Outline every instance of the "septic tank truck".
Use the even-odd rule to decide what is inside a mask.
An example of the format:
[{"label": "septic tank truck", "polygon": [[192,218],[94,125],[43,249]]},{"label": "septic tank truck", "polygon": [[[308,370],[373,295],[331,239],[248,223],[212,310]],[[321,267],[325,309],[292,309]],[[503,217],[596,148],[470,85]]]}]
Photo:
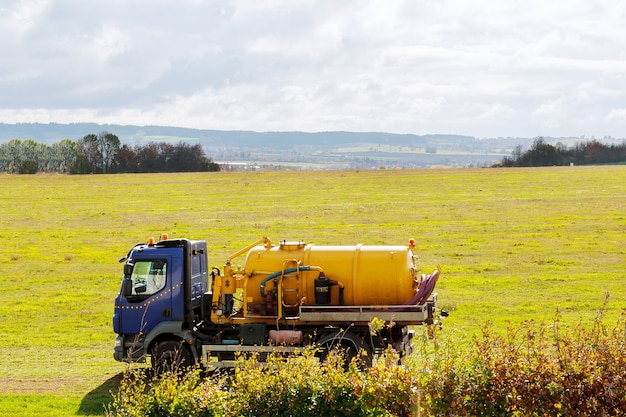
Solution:
[{"label": "septic tank truck", "polygon": [[[413,325],[440,326],[437,296],[433,291],[440,274],[439,266],[430,274],[419,274],[413,238],[404,246],[319,246],[299,241],[274,244],[266,237],[231,255],[222,268],[208,266],[207,245],[205,240],[169,239],[164,234],[157,243],[152,237],[145,243],[134,246],[120,262],[125,262],[120,292],[115,301],[113,327],[116,334],[114,357],[117,361],[144,362],[148,356],[157,371],[169,366],[187,366],[195,364],[210,367],[233,366],[237,352],[260,352],[261,357],[272,351],[290,353],[312,344],[322,358],[333,348],[341,349],[348,360],[358,354],[366,367],[372,358],[389,347],[394,348],[402,359],[412,351]],[[370,324],[374,322],[387,324],[373,333]],[[246,253],[243,266],[235,266],[234,260]]]}]

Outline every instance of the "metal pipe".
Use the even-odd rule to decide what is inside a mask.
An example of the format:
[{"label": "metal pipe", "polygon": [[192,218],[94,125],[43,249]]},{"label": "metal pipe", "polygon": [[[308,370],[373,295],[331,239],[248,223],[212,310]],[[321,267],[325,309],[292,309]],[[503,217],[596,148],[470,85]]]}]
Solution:
[{"label": "metal pipe", "polygon": [[267,248],[271,247],[271,241],[268,237],[264,237],[246,247],[236,252],[229,256],[226,262],[227,264],[233,259],[241,255],[256,246],[262,244]]}]

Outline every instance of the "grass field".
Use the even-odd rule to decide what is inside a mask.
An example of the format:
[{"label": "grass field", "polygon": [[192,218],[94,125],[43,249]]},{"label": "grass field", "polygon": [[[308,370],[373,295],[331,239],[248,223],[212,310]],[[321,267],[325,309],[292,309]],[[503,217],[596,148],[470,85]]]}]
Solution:
[{"label": "grass field", "polygon": [[113,333],[111,327],[114,300],[121,279],[121,265],[117,262],[133,244],[167,231],[171,236],[207,239],[211,264],[220,266],[229,254],[263,236],[321,244],[399,244],[416,237],[422,272],[429,272],[439,263],[444,271],[438,287],[440,304],[451,312],[443,331],[463,340],[478,332],[488,320],[503,331],[509,319],[515,323],[530,319],[549,323],[559,310],[564,323],[590,322],[603,302],[605,292],[610,293],[607,321],[613,321],[626,306],[626,167],[622,166],[524,169],[475,169],[398,171],[280,172],[72,176],[50,175],[20,176],[0,175],[0,369],[0,415],[43,416],[99,415],[124,366],[112,360]]}]

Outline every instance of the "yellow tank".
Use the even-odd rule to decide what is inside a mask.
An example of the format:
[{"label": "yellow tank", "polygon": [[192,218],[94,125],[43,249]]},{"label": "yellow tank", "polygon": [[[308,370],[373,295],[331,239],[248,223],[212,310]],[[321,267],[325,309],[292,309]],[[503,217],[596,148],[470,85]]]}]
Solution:
[{"label": "yellow tank", "polygon": [[278,245],[255,246],[248,252],[243,269],[243,276],[249,277],[245,283],[245,295],[248,302],[261,302],[273,293],[286,308],[303,305],[396,305],[408,303],[415,296],[417,285],[416,260],[411,246],[317,246],[300,242],[282,242]]}]

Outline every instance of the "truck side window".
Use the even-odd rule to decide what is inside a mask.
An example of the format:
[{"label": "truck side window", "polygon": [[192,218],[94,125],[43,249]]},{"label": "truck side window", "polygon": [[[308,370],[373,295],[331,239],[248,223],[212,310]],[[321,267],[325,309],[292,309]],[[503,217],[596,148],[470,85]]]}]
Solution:
[{"label": "truck side window", "polygon": [[196,276],[201,274],[202,269],[201,268],[201,264],[202,256],[198,255],[193,255],[192,258],[192,276]]},{"label": "truck side window", "polygon": [[133,298],[139,298],[143,299],[156,293],[163,289],[166,283],[167,269],[167,263],[163,260],[143,260],[141,261],[136,261],[134,265],[131,277],[132,283],[132,294]]}]

